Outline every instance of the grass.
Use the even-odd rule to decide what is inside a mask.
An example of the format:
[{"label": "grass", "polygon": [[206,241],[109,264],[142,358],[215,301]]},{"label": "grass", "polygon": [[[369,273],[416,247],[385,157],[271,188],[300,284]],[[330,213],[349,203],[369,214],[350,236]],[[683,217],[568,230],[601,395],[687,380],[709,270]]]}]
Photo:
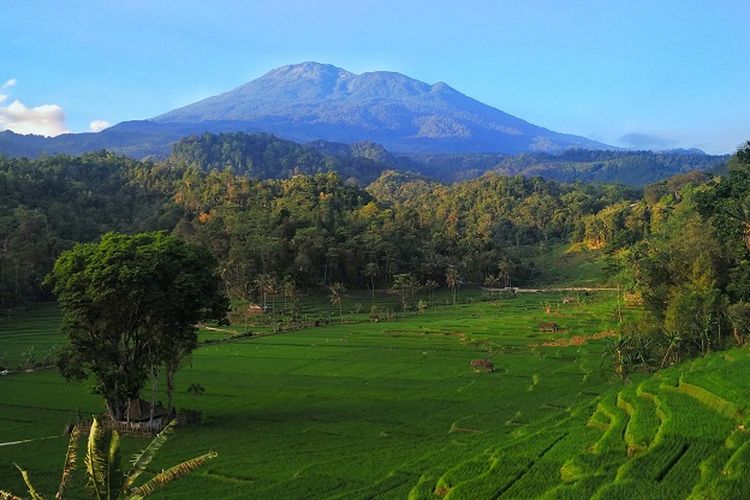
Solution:
[{"label": "grass", "polygon": [[[532,294],[489,302],[469,301],[464,294],[461,305],[433,307],[426,312],[401,314],[394,321],[373,323],[351,315],[345,323],[200,347],[177,377],[177,405],[203,411],[202,425],[182,428],[164,450],[161,464],[173,463],[208,449],[219,451],[219,458],[192,478],[167,491],[170,498],[194,497],[196,491],[211,491],[213,496],[298,497],[338,496],[346,498],[380,495],[405,498],[429,471],[445,471],[484,450],[523,434],[529,422],[567,417],[570,407],[605,390],[612,382],[602,363],[602,340],[572,347],[536,347],[561,336],[588,335],[612,326],[615,296],[609,292],[596,294],[585,304],[567,305],[551,315],[544,312],[544,302],[559,302],[562,294]],[[62,428],[79,413],[101,412],[101,400],[88,392],[85,385],[65,382],[53,369],[7,376],[0,380],[0,442],[60,435]],[[61,437],[6,447],[0,459],[0,483],[15,491],[23,491],[12,462],[24,464],[47,490],[56,481],[65,440]],[[473,358],[490,357],[497,367],[496,373],[475,373],[468,364]],[[540,334],[537,325],[551,316],[566,329],[560,334]],[[206,387],[206,394],[194,397],[184,391],[193,382]],[[47,336],[54,338],[55,323],[49,320]],[[494,474],[508,467],[500,463]]]},{"label": "grass", "polygon": [[24,364],[24,353],[34,352],[33,357],[37,362],[41,362],[46,354],[51,352],[62,344],[65,340],[62,335],[57,334],[61,323],[61,314],[55,304],[43,304],[29,307],[7,310],[0,314],[0,369],[12,369]]},{"label": "grass", "polygon": [[[230,340],[203,344],[177,376],[176,406],[200,410],[204,416],[202,424],[182,427],[164,449],[153,471],[210,449],[220,452],[217,460],[164,492],[162,498],[408,498],[412,499],[551,498],[750,498],[750,386],[750,351],[737,348],[632,379],[626,384],[614,379],[603,357],[605,340],[591,335],[615,327],[616,293],[599,291],[580,303],[561,305],[562,293],[523,294],[515,298],[486,301],[480,290],[464,290],[459,306],[432,306],[424,313],[402,313],[393,321],[372,323],[367,320],[369,309],[355,314],[357,302],[369,307],[367,293],[350,293],[345,322],[272,335],[240,338],[231,335],[248,330],[264,333],[264,318],[221,330],[202,330],[202,340]],[[60,431],[77,415],[102,411],[102,402],[83,385],[65,382],[53,369],[0,376],[0,486],[20,493],[24,489],[12,462],[26,466],[39,486],[50,492],[57,480],[66,442]],[[31,344],[42,349],[59,343],[59,317],[51,305],[13,313],[0,328],[0,347],[8,359],[17,359]],[[302,303],[307,314],[324,314],[331,308],[325,297],[307,296]],[[488,357],[496,365],[495,373],[475,373],[468,364],[472,359]],[[560,333],[539,333],[538,323],[551,320],[563,327]],[[207,391],[196,397],[185,392],[190,383],[200,383]],[[126,437],[126,449],[137,449],[144,441]],[[393,298],[381,293],[377,298],[382,307],[393,303]],[[579,337],[584,342],[559,342]]]}]

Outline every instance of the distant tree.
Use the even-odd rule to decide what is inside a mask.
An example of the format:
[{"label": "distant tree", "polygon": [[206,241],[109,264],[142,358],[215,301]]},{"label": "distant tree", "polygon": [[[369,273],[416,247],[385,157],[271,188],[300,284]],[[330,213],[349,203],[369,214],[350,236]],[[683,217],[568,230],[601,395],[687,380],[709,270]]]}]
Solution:
[{"label": "distant tree", "polygon": [[[268,296],[271,295],[272,299],[278,291],[278,283],[275,277],[268,274],[261,274],[256,277],[255,282],[256,289],[261,294],[264,308],[266,308],[268,304]],[[275,302],[272,306],[272,311],[274,308]]]},{"label": "distant tree", "polygon": [[455,267],[449,267],[446,271],[445,280],[446,278],[446,284],[452,292],[452,302],[454,306],[456,303],[457,289],[460,283],[460,276],[458,272]]},{"label": "distant tree", "polygon": [[370,288],[372,300],[375,298],[375,280],[377,277],[379,269],[375,262],[370,262],[366,264],[364,273],[369,279]]},{"label": "distant tree", "polygon": [[434,289],[435,291],[439,286],[439,284],[434,280],[429,279],[431,280],[426,280],[423,286],[424,288],[428,293],[428,301],[432,301]]},{"label": "distant tree", "polygon": [[414,299],[418,287],[418,283],[414,277],[414,276],[409,273],[399,274],[394,276],[393,290],[398,294],[401,307],[403,311],[407,311]]},{"label": "distant tree", "polygon": [[282,285],[282,291],[284,295],[284,309],[287,309],[290,302],[292,302],[296,299],[297,289],[294,279],[289,276],[285,276]]},{"label": "distant tree", "polygon": [[750,329],[750,303],[740,301],[740,302],[727,306],[727,314],[732,326],[732,332],[737,345],[743,345],[745,342],[745,335]]},{"label": "distant tree", "polygon": [[331,304],[337,307],[339,311],[340,320],[343,325],[343,300],[346,290],[344,286],[341,282],[336,282],[329,286],[329,290],[330,294],[329,297]]},{"label": "distant tree", "polygon": [[197,323],[204,321],[225,321],[229,304],[221,289],[220,279],[215,271],[216,261],[208,251],[162,233],[144,233],[131,236],[109,233],[97,243],[80,244],[60,256],[47,280],[57,297],[63,313],[63,330],[70,342],[60,354],[59,367],[68,379],[82,380],[92,375],[96,383],[95,390],[105,398],[110,415],[115,420],[124,420],[129,401],[137,398],[153,365],[157,364],[166,368],[170,405],[174,385],[173,378],[181,360],[197,346]]}]

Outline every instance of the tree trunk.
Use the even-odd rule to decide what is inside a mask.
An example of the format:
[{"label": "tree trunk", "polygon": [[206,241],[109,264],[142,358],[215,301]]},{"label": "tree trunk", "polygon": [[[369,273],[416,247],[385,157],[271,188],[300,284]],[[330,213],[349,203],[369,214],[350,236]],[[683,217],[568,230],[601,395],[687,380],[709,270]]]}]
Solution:
[{"label": "tree trunk", "polygon": [[156,369],[156,366],[152,366],[151,372],[152,382],[152,386],[150,406],[150,415],[149,420],[151,424],[153,422],[155,407],[156,400],[158,388],[158,373]]},{"label": "tree trunk", "polygon": [[167,387],[167,409],[170,415],[171,415],[173,411],[172,400],[173,402],[174,382],[174,376],[176,369],[176,363],[170,362],[167,365],[166,377]]},{"label": "tree trunk", "polygon": [[739,346],[743,345],[744,341],[741,334],[739,330],[740,329],[735,326],[733,326],[732,331],[733,335],[738,346]]}]

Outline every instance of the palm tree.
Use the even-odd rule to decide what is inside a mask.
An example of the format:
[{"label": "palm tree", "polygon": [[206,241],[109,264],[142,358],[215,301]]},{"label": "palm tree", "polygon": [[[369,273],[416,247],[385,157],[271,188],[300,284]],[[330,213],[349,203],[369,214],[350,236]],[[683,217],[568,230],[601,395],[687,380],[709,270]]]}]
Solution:
[{"label": "palm tree", "polygon": [[296,285],[293,279],[289,276],[285,276],[282,285],[282,289],[284,296],[284,309],[288,309],[288,302],[293,301],[296,295]]},{"label": "palm tree", "polygon": [[[183,477],[217,456],[216,452],[210,452],[181,463],[159,473],[139,486],[135,485],[136,480],[145,470],[174,429],[175,425],[174,420],[166,427],[142,450],[133,457],[127,472],[123,472],[120,450],[120,438],[116,431],[103,425],[95,418],[92,423],[86,446],[86,456],[84,462],[91,497],[99,500],[108,499],[122,499],[135,500],[151,494],[172,482]],[[77,426],[72,430],[65,461],[61,481],[55,498],[59,500],[63,498],[77,464],[77,446],[80,433]],[[19,470],[32,500],[44,500],[43,496],[34,486],[27,471],[16,466]],[[0,499],[8,499],[15,500],[20,498],[8,492],[0,490]]]},{"label": "palm tree", "polygon": [[330,295],[329,296],[332,305],[338,306],[340,316],[340,320],[343,325],[343,311],[342,306],[344,294],[346,290],[344,286],[341,282],[336,282],[329,286]]},{"label": "palm tree", "polygon": [[504,258],[497,263],[498,276],[498,280],[502,282],[504,287],[509,287],[511,284],[511,274],[513,270],[513,264],[508,258]]},{"label": "palm tree", "polygon": [[261,294],[263,299],[263,307],[267,308],[267,300],[269,293],[272,297],[272,311],[275,305],[274,297],[278,290],[278,285],[275,277],[268,274],[259,274],[255,280],[255,286]]},{"label": "palm tree", "polygon": [[427,290],[428,294],[428,301],[432,302],[433,291],[439,287],[439,284],[434,280],[427,280],[424,284],[424,289]]},{"label": "palm tree", "polygon": [[378,267],[375,262],[371,262],[366,265],[364,272],[365,276],[370,277],[370,281],[371,296],[374,301],[375,295],[375,280],[378,274]]},{"label": "palm tree", "polygon": [[446,283],[448,287],[452,290],[452,297],[453,305],[457,304],[456,303],[456,296],[457,290],[459,283],[460,277],[458,271],[453,267],[449,267],[446,271]]}]

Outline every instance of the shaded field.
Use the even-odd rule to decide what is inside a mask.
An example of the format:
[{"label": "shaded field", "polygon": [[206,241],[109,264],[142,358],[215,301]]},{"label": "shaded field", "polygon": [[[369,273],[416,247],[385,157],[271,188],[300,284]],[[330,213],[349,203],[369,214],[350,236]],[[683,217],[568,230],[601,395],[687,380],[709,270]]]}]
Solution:
[{"label": "shaded field", "polygon": [[56,304],[50,303],[5,311],[0,314],[0,369],[13,369],[29,360],[41,363],[46,355],[52,360],[55,349],[64,343],[65,339],[63,335],[58,333],[61,323],[61,314]]}]

